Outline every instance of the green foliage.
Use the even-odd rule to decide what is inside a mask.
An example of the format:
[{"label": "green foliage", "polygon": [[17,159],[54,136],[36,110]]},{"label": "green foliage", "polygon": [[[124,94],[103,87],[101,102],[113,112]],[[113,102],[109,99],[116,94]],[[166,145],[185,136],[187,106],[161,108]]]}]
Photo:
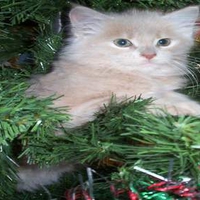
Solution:
[{"label": "green foliage", "polygon": [[[37,61],[35,63],[39,69],[40,67],[40,71],[46,71],[52,61],[54,56],[53,56],[60,46],[62,37],[54,32],[53,28],[55,19],[62,10],[68,5],[68,1],[60,0],[59,2],[55,1],[39,0],[35,1],[9,0],[2,0],[0,4],[1,9],[0,16],[1,21],[0,24],[2,31],[0,34],[0,65],[5,65],[5,61],[7,61],[14,58],[19,61],[19,55],[28,54],[31,58],[33,64],[33,59]],[[39,58],[38,53],[41,57]],[[22,67],[24,63],[22,63]],[[43,51],[42,53],[41,48]],[[46,59],[42,58],[45,57]]]},{"label": "green foliage", "polygon": [[50,65],[54,59],[55,54],[57,51],[61,46],[62,39],[62,35],[60,34],[56,34],[51,31],[48,33],[46,29],[43,31],[41,31],[40,36],[38,36],[37,40],[37,44],[29,51],[33,53],[35,60],[35,64],[37,67],[36,69],[37,73],[45,73],[49,70],[50,66]]},{"label": "green foliage", "polygon": [[[84,165],[91,167],[100,173],[103,177],[116,183],[120,181],[127,183],[124,187],[126,188],[128,183],[132,182],[137,186],[140,187],[141,182],[151,183],[150,179],[145,173],[136,173],[135,166],[139,166],[150,171],[168,178],[170,161],[174,162],[171,172],[171,177],[173,181],[178,181],[183,175],[192,178],[195,183],[199,183],[199,160],[200,154],[199,150],[200,139],[199,135],[200,123],[198,118],[187,116],[177,117],[169,115],[163,116],[156,116],[147,112],[145,108],[152,100],[135,99],[134,101],[126,102],[117,105],[113,100],[110,105],[97,114],[97,118],[92,122],[82,127],[71,130],[67,129],[65,135],[57,137],[49,134],[45,136],[33,134],[29,135],[29,139],[25,153],[29,156],[29,160],[34,163],[38,163],[42,165],[47,164],[54,164],[64,160],[75,162],[80,162]],[[98,184],[94,184],[95,190],[95,195],[96,199],[103,199],[102,190],[106,197],[109,193],[109,183],[104,184],[104,186]],[[83,173],[81,170],[77,173]]]},{"label": "green foliage", "polygon": [[66,135],[59,137],[50,136],[46,138],[30,136],[31,139],[27,147],[27,155],[29,155],[38,162],[51,163],[56,163],[62,160],[66,160],[75,162],[80,161],[85,164],[94,164],[102,165],[107,158],[114,160],[119,164],[123,163],[123,166],[130,167],[137,165],[166,176],[168,172],[168,165],[171,158],[174,161],[173,172],[174,177],[180,176],[186,174],[195,178],[199,182],[199,170],[198,166],[200,153],[199,150],[200,139],[199,135],[200,125],[199,119],[194,117],[175,117],[168,115],[161,117],[150,114],[144,110],[150,100],[144,100],[138,99],[132,102],[121,104],[112,104],[106,108],[104,112],[98,115],[95,121],[85,126],[75,130],[67,130]]},{"label": "green foliage", "polygon": [[0,145],[0,178],[1,176],[0,183],[0,199],[8,198],[12,197],[13,193],[15,192],[16,180],[16,171],[15,169],[17,165],[16,164],[9,155],[11,155],[10,150],[10,146],[6,146]]},{"label": "green foliage", "polygon": [[160,1],[152,0],[135,0],[137,1],[131,0],[114,0],[116,1],[110,0],[92,0],[94,1],[86,0],[77,0],[78,3],[82,5],[84,5],[104,11],[121,11],[127,9],[129,9],[133,7],[147,9],[157,9],[165,11],[167,11],[171,10],[185,7],[189,5],[198,5],[200,2],[200,0],[193,0],[195,1],[185,0],[178,1],[172,0],[158,0]]},{"label": "green foliage", "polygon": [[0,197],[7,197],[14,192],[16,176],[16,172],[15,171],[17,166],[13,160],[12,149],[13,142],[18,138],[23,141],[23,145],[26,146],[27,135],[30,134],[39,135],[45,137],[45,133],[52,134],[55,130],[59,129],[60,124],[64,122],[68,121],[68,115],[62,113],[66,108],[54,109],[50,107],[55,97],[51,97],[41,100],[34,97],[25,97],[25,91],[29,85],[24,82],[25,73],[17,73],[13,70],[3,69],[1,71],[0,94],[0,161],[0,175],[1,179],[0,184]]},{"label": "green foliage", "polygon": [[6,19],[13,25],[20,24],[25,21],[30,20],[43,24],[47,24],[51,23],[51,21],[59,11],[68,5],[69,2],[62,0],[58,1],[50,0],[37,0],[33,1],[29,0],[2,0],[1,3],[1,18]]},{"label": "green foliage", "polygon": [[0,2],[0,26],[1,30],[0,35],[0,79],[1,77],[0,86],[0,136],[0,145],[1,149],[0,156],[0,171],[1,183],[0,196],[2,198],[7,197],[11,198],[11,195],[15,188],[16,170],[16,166],[11,158],[13,157],[12,152],[12,148],[13,142],[17,139],[22,141],[22,145],[26,146],[27,134],[45,135],[45,133],[52,134],[56,128],[57,130],[62,122],[68,120],[68,116],[62,113],[62,111],[67,108],[57,109],[50,108],[52,102],[56,97],[51,97],[41,100],[37,99],[34,97],[25,97],[25,91],[28,87],[28,83],[25,83],[25,78],[28,78],[33,70],[32,67],[34,63],[37,67],[33,69],[39,69],[40,73],[46,71],[53,59],[55,53],[60,46],[62,38],[60,34],[56,34],[53,29],[54,19],[63,8],[69,4],[65,1],[49,1],[45,0],[41,1],[4,0]]},{"label": "green foliage", "polygon": [[6,80],[1,82],[0,103],[0,116],[1,120],[0,125],[1,134],[0,145],[7,145],[15,138],[20,134],[21,136],[25,133],[30,132],[28,133],[45,131],[49,130],[53,131],[55,125],[63,121],[68,120],[68,116],[61,113],[62,109],[56,109],[50,108],[52,102],[55,97],[50,97],[42,100],[31,97],[25,97],[24,93],[27,88],[27,84],[23,82],[17,84],[16,81]]}]

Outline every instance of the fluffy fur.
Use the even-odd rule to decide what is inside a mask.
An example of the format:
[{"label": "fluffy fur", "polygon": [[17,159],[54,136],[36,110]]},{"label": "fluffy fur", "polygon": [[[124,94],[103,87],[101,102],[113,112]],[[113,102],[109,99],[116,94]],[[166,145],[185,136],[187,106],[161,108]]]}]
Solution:
[{"label": "fluffy fur", "polygon": [[70,172],[70,173],[74,170],[74,166],[70,164],[67,164],[67,165],[64,163],[57,165],[42,169],[37,166],[32,166],[32,165],[24,167],[20,167],[18,174],[18,179],[17,190],[20,191],[33,191],[46,185],[48,185],[57,182],[59,178],[63,173]]},{"label": "fluffy fur", "polygon": [[[185,96],[174,91],[185,86],[184,75],[188,74],[187,61],[187,54],[193,44],[194,25],[199,13],[199,7],[188,7],[181,10],[166,14],[155,12],[132,10],[119,14],[103,14],[87,8],[78,6],[73,9],[69,15],[71,22],[71,28],[72,36],[68,41],[68,45],[64,47],[59,57],[58,61],[54,62],[54,71],[47,75],[35,78],[36,82],[28,91],[40,97],[45,97],[54,94],[65,96],[55,101],[55,106],[69,106],[69,112],[72,116],[71,127],[78,126],[93,119],[93,114],[104,104],[108,102],[113,94],[120,100],[126,97],[133,97],[141,95],[145,98],[151,97],[155,98],[154,107],[162,107],[172,114],[185,114],[200,115],[200,109],[199,105]],[[119,38],[124,38],[130,40],[133,45],[129,47],[124,48],[116,46],[113,41]],[[156,45],[158,40],[164,38],[170,38],[172,43],[168,46],[162,47]],[[154,58],[149,60],[142,56],[144,54],[157,54]]]},{"label": "fluffy fur", "polygon": [[[200,105],[186,96],[175,91],[185,86],[186,81],[184,77],[190,72],[187,66],[187,55],[193,44],[194,26],[199,14],[199,8],[195,6],[190,7],[170,13],[165,14],[160,12],[156,12],[132,10],[118,14],[114,13],[104,14],[84,7],[78,6],[71,10],[69,14],[71,25],[71,36],[68,40],[68,45],[65,46],[60,54],[59,59],[53,63],[54,69],[51,73],[41,76],[34,77],[33,84],[27,93],[42,97],[46,97],[53,94],[65,96],[54,101],[55,106],[68,106],[72,119],[68,125],[70,127],[75,127],[94,119],[94,112],[98,111],[102,105],[108,103],[114,93],[119,101],[123,99],[141,95],[144,98],[154,97],[155,101],[149,109],[153,112],[157,112],[155,108],[162,108],[174,115],[200,115]],[[116,45],[116,39],[128,39],[131,45],[124,47]],[[165,46],[158,45],[159,40],[166,38],[170,39],[170,44]]]}]

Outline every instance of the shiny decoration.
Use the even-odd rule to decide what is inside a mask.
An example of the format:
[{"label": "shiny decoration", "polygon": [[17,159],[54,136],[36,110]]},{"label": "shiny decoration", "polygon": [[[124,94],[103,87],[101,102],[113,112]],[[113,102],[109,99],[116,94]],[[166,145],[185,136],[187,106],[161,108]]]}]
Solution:
[{"label": "shiny decoration", "polygon": [[139,199],[138,195],[130,190],[128,192],[128,196],[130,200],[139,200]]},{"label": "shiny decoration", "polygon": [[[139,184],[135,185],[135,180],[130,183],[123,180],[119,180],[113,183],[109,182],[106,178],[104,178],[106,183],[110,186],[110,191],[114,198],[121,200],[120,198],[124,199],[125,195],[127,200],[179,200],[183,199],[192,200],[196,200],[200,199],[200,193],[197,187],[189,187],[188,184],[191,179],[185,177],[179,179],[183,180],[179,182],[169,181],[165,181],[155,182],[152,184],[145,182],[140,182],[139,180]],[[95,179],[93,179],[93,173],[98,174],[96,171],[91,169],[92,168],[87,168],[88,181],[84,182],[80,181],[81,184],[75,188],[66,191],[65,196],[66,200],[82,200],[80,199],[89,200],[95,200],[95,196],[93,190]],[[165,179],[164,177],[161,179]]]},{"label": "shiny decoration", "polygon": [[77,200],[85,198],[83,199],[86,200],[94,200],[92,197],[91,198],[87,191],[83,190],[81,191],[80,189],[76,191],[73,189],[69,189],[71,190],[67,190],[65,193],[65,199],[68,200]]},{"label": "shiny decoration", "polygon": [[167,192],[176,195],[180,197],[189,197],[193,199],[193,200],[197,200],[200,195],[199,191],[198,193],[196,187],[187,187],[185,184],[181,183],[168,182],[162,181],[164,182],[155,183],[151,185],[146,189],[151,190],[163,192]]},{"label": "shiny decoration", "polygon": [[140,195],[142,199],[149,200],[174,200],[174,198],[170,197],[169,194],[162,192],[154,192],[150,191],[152,192],[142,192]]}]

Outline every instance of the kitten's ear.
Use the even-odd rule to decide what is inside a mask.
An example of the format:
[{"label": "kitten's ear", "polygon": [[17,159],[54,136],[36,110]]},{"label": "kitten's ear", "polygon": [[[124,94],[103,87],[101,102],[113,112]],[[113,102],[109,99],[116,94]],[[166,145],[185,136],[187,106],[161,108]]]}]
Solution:
[{"label": "kitten's ear", "polygon": [[107,16],[101,13],[91,9],[81,6],[77,6],[70,11],[69,16],[72,26],[72,32],[77,36],[85,35],[85,36],[97,33],[100,29],[101,31],[102,23],[107,17]]},{"label": "kitten's ear", "polygon": [[194,32],[195,22],[198,19],[199,15],[199,7],[197,6],[190,6],[192,7],[187,7],[183,9],[169,13],[165,15],[164,14],[164,18],[168,19],[169,20],[176,25],[177,29],[180,29],[180,32],[185,35],[185,36],[190,37],[192,36]]}]

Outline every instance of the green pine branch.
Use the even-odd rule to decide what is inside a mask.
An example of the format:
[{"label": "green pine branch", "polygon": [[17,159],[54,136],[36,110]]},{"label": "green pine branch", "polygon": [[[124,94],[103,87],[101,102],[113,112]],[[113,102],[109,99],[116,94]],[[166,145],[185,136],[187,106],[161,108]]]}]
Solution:
[{"label": "green pine branch", "polygon": [[200,125],[199,119],[194,117],[175,117],[168,115],[164,117],[160,117],[150,114],[144,110],[150,100],[145,100],[137,99],[132,102],[121,104],[112,104],[101,113],[94,122],[89,123],[88,125],[72,131],[67,130],[66,135],[59,137],[52,136],[43,138],[42,140],[32,136],[27,147],[26,153],[33,160],[39,163],[56,163],[62,160],[72,161],[73,162],[80,161],[85,164],[93,165],[95,163],[100,165],[108,158],[116,160],[119,164],[123,163],[123,166],[130,167],[137,165],[141,166],[155,172],[166,175],[168,172],[168,163],[172,158],[174,161],[173,173],[174,177],[187,174],[194,178],[198,181],[199,175],[199,165],[198,167],[200,153],[199,151],[200,139],[199,135]]},{"label": "green pine branch", "polygon": [[0,117],[1,119],[0,124],[1,136],[1,140],[0,145],[8,145],[10,141],[11,141],[19,135],[23,135],[23,133],[32,132],[39,132],[44,129],[52,129],[53,131],[55,125],[65,120],[68,120],[68,116],[61,113],[61,110],[57,109],[49,108],[52,104],[54,97],[50,97],[42,100],[37,99],[33,97],[25,97],[24,91],[27,89],[27,84],[23,82],[21,83],[12,82],[9,80],[0,82],[2,90],[1,89],[0,95],[1,99],[0,104],[1,109],[0,110]]},{"label": "green pine branch", "polygon": [[77,0],[77,1],[79,4],[88,6],[99,10],[106,11],[115,11],[113,12],[120,11],[124,11],[122,10],[133,8],[131,7],[146,9],[156,9],[160,10],[167,11],[171,10],[185,7],[191,5],[198,5],[200,2],[200,0],[192,0],[194,1],[186,0],[179,1],[173,0],[158,0],[160,1],[152,0],[135,0],[137,1],[129,0],[114,0],[116,1],[110,0],[95,0],[91,1],[85,0]]},{"label": "green pine branch", "polygon": [[0,183],[0,198],[3,199],[8,199],[12,196],[15,191],[16,183],[16,169],[17,165],[14,160],[10,157],[7,155],[11,155],[11,148],[8,146],[0,145]]},{"label": "green pine branch", "polygon": [[[34,97],[25,97],[25,91],[28,87],[28,84],[24,80],[24,74],[15,76],[14,71],[8,69],[4,69],[0,71],[2,76],[0,83],[0,175],[1,179],[0,184],[0,197],[7,197],[12,194],[15,190],[16,182],[16,170],[17,166],[13,160],[18,158],[14,158],[12,151],[12,146],[16,140],[22,140],[22,147],[25,148],[27,140],[29,140],[29,135],[33,135],[41,139],[47,135],[54,134],[55,130],[59,129],[61,124],[69,120],[69,116],[67,114],[63,114],[63,110],[66,110],[66,108],[51,108],[52,103],[55,98],[57,98],[53,96],[45,99],[38,99]],[[20,150],[19,152],[15,152],[15,154],[20,154]],[[6,77],[2,75],[7,75]]]},{"label": "green pine branch", "polygon": [[12,26],[13,25],[20,24],[25,21],[30,20],[43,24],[47,24],[51,23],[51,21],[60,10],[69,5],[69,2],[62,0],[57,1],[51,0],[37,0],[33,1],[29,0],[2,0],[1,3],[1,14],[0,16],[4,16],[4,18],[8,19]]}]

